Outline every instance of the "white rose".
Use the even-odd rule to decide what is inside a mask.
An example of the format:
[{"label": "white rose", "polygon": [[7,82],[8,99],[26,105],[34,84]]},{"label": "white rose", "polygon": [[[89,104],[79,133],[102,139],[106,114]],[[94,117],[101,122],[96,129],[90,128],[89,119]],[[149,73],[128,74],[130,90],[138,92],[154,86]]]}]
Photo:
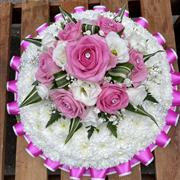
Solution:
[{"label": "white rose", "polygon": [[95,83],[91,83],[79,80],[76,81],[75,80],[71,86],[71,88],[74,98],[79,101],[83,103],[88,106],[92,106],[96,104],[97,98],[101,91],[101,89],[99,85]]},{"label": "white rose", "polygon": [[66,42],[60,41],[59,41],[56,47],[53,51],[53,53],[52,57],[54,62],[59,66],[63,68],[64,68],[65,65],[67,61],[66,51],[65,50]]},{"label": "white rose", "polygon": [[98,117],[98,113],[96,109],[97,108],[92,107],[88,109],[87,112],[86,116],[85,117],[82,121],[86,126],[90,126],[91,125],[95,127],[96,127],[102,123],[102,121],[100,121]]},{"label": "white rose", "polygon": [[134,34],[136,33],[132,34],[128,37],[128,42],[129,40],[130,45],[133,49],[137,50],[142,53],[146,53],[147,49],[147,43],[145,38],[138,34]]},{"label": "white rose", "polygon": [[127,91],[129,98],[130,103],[136,106],[138,105],[142,105],[142,104],[144,100],[147,95],[147,93],[144,86],[140,86],[136,88],[129,88]]},{"label": "white rose", "polygon": [[120,38],[118,34],[114,32],[110,32],[106,37],[106,41],[112,53],[117,56],[117,61],[120,63],[124,63],[129,61],[129,55],[128,42],[125,40],[121,38]]},{"label": "white rose", "polygon": [[39,96],[43,99],[48,99],[49,94],[49,90],[45,85],[41,84],[39,84],[36,88]]}]

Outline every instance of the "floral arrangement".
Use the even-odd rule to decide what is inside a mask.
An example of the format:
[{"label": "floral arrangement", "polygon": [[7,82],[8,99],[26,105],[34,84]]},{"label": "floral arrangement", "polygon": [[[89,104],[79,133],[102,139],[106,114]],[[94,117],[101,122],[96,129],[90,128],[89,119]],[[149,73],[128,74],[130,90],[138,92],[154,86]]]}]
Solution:
[{"label": "floral arrangement", "polygon": [[[170,120],[176,125],[178,114],[170,108],[171,104],[174,106],[180,103],[175,97],[179,92],[172,90],[169,65],[167,59],[172,63],[177,57],[172,49],[163,50],[162,46],[165,42],[164,38],[158,33],[148,39],[138,34],[139,38],[135,34],[131,33],[126,22],[131,23],[133,22],[127,17],[125,8],[120,9],[118,13],[104,12],[103,7],[98,5],[94,12],[88,11],[82,12],[83,7],[76,7],[76,14],[71,14],[60,8],[61,15],[56,16],[57,22],[48,27],[46,23],[37,29],[38,36],[35,38],[28,36],[21,44],[25,51],[22,57],[24,60],[14,56],[11,62],[11,66],[19,72],[18,87],[14,88],[12,84],[18,82],[8,82],[8,88],[12,92],[18,92],[18,101],[19,105],[15,102],[8,104],[8,112],[17,116],[17,119],[26,119],[30,118],[35,122],[35,114],[42,119],[45,118],[45,124],[39,121],[39,124],[33,125],[30,120],[23,124],[20,121],[14,128],[17,135],[25,135],[24,127],[31,134],[30,141],[27,152],[34,156],[39,156],[47,152],[45,166],[52,170],[62,166],[59,162],[59,152],[53,154],[39,141],[40,150],[35,144],[32,144],[33,140],[32,129],[37,128],[34,133],[42,133],[42,139],[44,134],[53,133],[52,137],[56,136],[55,130],[59,124],[63,127],[60,133],[64,143],[60,144],[61,148],[70,148],[78,142],[77,136],[80,135],[84,141],[79,143],[83,146],[83,153],[85,153],[88,144],[95,146],[97,142],[101,144],[104,134],[107,134],[116,147],[120,141],[125,142],[121,137],[121,131],[123,131],[123,123],[130,127],[136,127],[139,132],[136,138],[140,138],[142,130],[143,141],[148,137],[147,143],[150,144],[156,139],[157,145],[164,147],[170,140],[166,133],[167,131],[163,129],[165,124],[163,119]],[[86,162],[82,159],[82,163],[69,159],[65,157],[60,158],[63,163],[66,162],[73,167],[70,172],[72,177],[76,176],[81,177],[87,168],[94,166],[88,170],[88,173],[99,176],[94,178],[104,178],[107,173],[114,170],[108,168],[113,168],[121,175],[125,175],[129,173],[132,161],[135,165],[139,160],[147,166],[153,159],[150,147],[137,153],[136,151],[147,147],[146,143],[133,148],[126,146],[119,154],[115,152],[114,156],[119,157],[121,152],[128,151],[131,153],[117,160],[111,158],[104,152],[105,163],[100,165],[90,157]],[[148,34],[146,29],[147,21],[140,17],[132,26],[132,31],[141,31],[142,34]],[[149,138],[148,135],[143,136],[146,130],[145,127],[151,129],[153,133]],[[173,77],[175,78],[173,86],[179,83],[178,75],[175,73]],[[32,63],[32,72],[27,72],[28,63]],[[167,88],[163,98],[160,88]],[[97,18],[85,18],[91,13]],[[136,162],[130,160],[135,153]],[[26,80],[22,74],[26,74],[30,80]],[[98,134],[102,139],[96,142]],[[28,86],[24,92],[22,86]],[[155,49],[149,41],[153,41]],[[163,75],[165,84],[162,83]],[[133,118],[140,120],[135,122]],[[156,138],[160,132],[160,138]],[[41,112],[41,105],[44,109]],[[20,70],[20,61],[22,61]],[[20,132],[16,130],[21,128]],[[146,49],[150,48],[150,52]],[[47,113],[47,117],[43,116]]]}]

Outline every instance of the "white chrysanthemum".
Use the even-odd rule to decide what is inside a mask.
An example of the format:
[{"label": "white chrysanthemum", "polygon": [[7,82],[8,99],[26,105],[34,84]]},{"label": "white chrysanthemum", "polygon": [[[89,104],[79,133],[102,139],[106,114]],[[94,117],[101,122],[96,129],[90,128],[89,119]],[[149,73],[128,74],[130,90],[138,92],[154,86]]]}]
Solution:
[{"label": "white chrysanthemum", "polygon": [[86,126],[90,126],[91,125],[95,127],[96,127],[102,123],[102,122],[98,117],[98,112],[96,108],[92,107],[88,109],[87,112],[87,113],[85,117],[82,121]]},{"label": "white chrysanthemum", "polygon": [[97,98],[101,91],[101,90],[100,86],[96,83],[92,83],[84,81],[79,80],[72,82],[71,88],[74,98],[79,101],[83,103],[88,106],[92,106],[96,104]]},{"label": "white chrysanthemum", "polygon": [[66,42],[64,41],[59,41],[56,47],[53,52],[53,59],[56,64],[61,67],[64,68],[65,65],[67,61],[67,58],[65,50]]},{"label": "white chrysanthemum", "polygon": [[45,85],[41,84],[39,84],[36,88],[39,96],[43,99],[48,99],[49,94],[49,90]]},{"label": "white chrysanthemum", "polygon": [[118,34],[114,32],[110,32],[106,37],[106,41],[112,53],[117,56],[117,61],[120,63],[128,62],[129,60],[129,55],[128,42],[125,40],[121,38],[120,38]]},{"label": "white chrysanthemum", "polygon": [[144,86],[140,86],[136,88],[129,88],[127,91],[129,98],[130,103],[136,106],[138,105],[142,105],[142,104],[144,100],[147,95],[147,93]]}]

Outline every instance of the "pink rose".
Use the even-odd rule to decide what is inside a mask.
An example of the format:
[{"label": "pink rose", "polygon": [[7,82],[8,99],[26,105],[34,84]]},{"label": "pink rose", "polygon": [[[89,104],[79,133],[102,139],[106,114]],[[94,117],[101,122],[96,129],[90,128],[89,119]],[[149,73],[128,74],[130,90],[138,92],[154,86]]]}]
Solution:
[{"label": "pink rose", "polygon": [[147,79],[148,71],[147,73],[147,68],[144,62],[143,56],[144,55],[140,53],[133,49],[130,52],[130,60],[129,62],[134,65],[134,67],[131,73],[130,77],[133,83],[134,88],[135,87],[138,87],[141,83],[142,82]]},{"label": "pink rose", "polygon": [[110,31],[118,32],[121,32],[124,28],[124,26],[120,23],[114,21],[114,20],[101,16],[100,16],[97,22],[97,25],[100,26],[101,30],[105,33],[106,36]]},{"label": "pink rose", "polygon": [[85,110],[84,105],[82,104],[78,101],[74,99],[72,93],[64,89],[55,89],[57,90],[52,90],[50,93],[50,97],[51,99],[54,103],[58,111],[63,113],[67,118],[73,118],[80,117],[82,118],[84,114]]},{"label": "pink rose", "polygon": [[40,82],[46,85],[50,85],[52,82],[54,78],[53,74],[54,74],[59,71],[60,71],[60,68],[56,65],[52,59],[52,49],[48,49],[48,51],[41,54],[39,58],[39,64],[38,69],[35,75],[36,79]]},{"label": "pink rose", "polygon": [[105,75],[106,71],[110,69],[116,65],[116,60],[115,56],[112,55],[108,47],[103,38],[97,35],[93,35],[89,36],[83,36],[79,41],[75,42],[69,42],[66,47],[67,61],[66,70],[72,75],[79,79],[93,82],[97,82],[103,79],[104,75]]},{"label": "pink rose", "polygon": [[98,97],[97,104],[96,104],[98,108],[102,111],[110,114],[114,114],[119,110],[128,106],[129,100],[128,96],[126,92],[126,88],[127,87],[123,86],[122,87],[116,84],[113,84],[107,83],[103,85],[102,90],[99,96]]},{"label": "pink rose", "polygon": [[67,24],[66,25],[64,29],[59,32],[58,37],[60,40],[69,41],[77,40],[81,35],[81,23],[80,21],[76,23],[71,22]]}]

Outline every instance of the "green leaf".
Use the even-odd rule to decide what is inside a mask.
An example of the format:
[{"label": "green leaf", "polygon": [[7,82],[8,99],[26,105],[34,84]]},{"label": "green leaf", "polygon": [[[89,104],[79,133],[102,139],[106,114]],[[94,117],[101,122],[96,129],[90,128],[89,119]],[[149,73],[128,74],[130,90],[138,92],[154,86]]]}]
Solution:
[{"label": "green leaf", "polygon": [[24,100],[21,104],[20,107],[20,108],[28,105],[36,103],[41,101],[42,99],[39,95],[37,91],[36,86],[34,86],[34,87]]},{"label": "green leaf", "polygon": [[42,39],[37,39],[31,38],[27,38],[23,40],[30,42],[39,47],[41,47],[42,43]]},{"label": "green leaf", "polygon": [[134,107],[133,105],[129,103],[127,107],[125,109],[134,113],[135,113],[145,116],[149,117],[155,124],[159,127],[159,126],[155,119],[152,115],[145,111],[143,107],[141,106]]},{"label": "green leaf", "polygon": [[109,71],[108,71],[107,75],[111,77],[112,79],[113,80],[117,82],[122,83],[124,80],[125,79],[128,77],[134,66],[130,63],[122,63],[118,64],[115,68],[113,68]]},{"label": "green leaf", "polygon": [[115,124],[114,126],[112,122],[108,122],[107,124],[107,128],[111,131],[112,135],[114,135],[117,139],[117,126]]},{"label": "green leaf", "polygon": [[72,22],[77,23],[76,19],[72,17],[73,16],[61,7],[59,7],[60,12],[63,16],[64,20],[68,22]]},{"label": "green leaf", "polygon": [[16,121],[20,121],[20,115],[16,115],[16,117],[15,115]]},{"label": "green leaf", "polygon": [[144,100],[146,100],[150,101],[154,103],[158,103],[158,101],[149,93],[148,93]]},{"label": "green leaf", "polygon": [[87,130],[88,134],[88,139],[90,139],[96,129],[97,132],[99,132],[99,129],[91,125],[92,126],[85,127],[88,128],[88,132]]},{"label": "green leaf", "polygon": [[163,50],[159,50],[153,53],[149,54],[143,56],[144,60],[144,62],[145,62],[155,55],[160,52],[165,52]]},{"label": "green leaf", "polygon": [[39,83],[37,80],[33,82],[32,85],[37,86]]},{"label": "green leaf", "polygon": [[79,130],[82,126],[82,123],[81,123],[79,118],[74,118],[76,119],[71,119],[70,125],[69,128],[69,132],[66,138],[65,143],[66,144],[73,136],[75,132]]},{"label": "green leaf", "polygon": [[86,24],[82,24],[82,31],[84,32],[89,31],[92,33],[90,34],[95,34],[99,32],[100,31],[100,27],[96,25]]},{"label": "green leaf", "polygon": [[49,121],[47,122],[46,127],[46,128],[53,124],[55,122],[59,120],[60,117],[61,119],[61,117],[60,113],[56,110],[55,109],[55,113],[52,113]]},{"label": "green leaf", "polygon": [[117,16],[114,17],[114,20],[117,22],[121,23],[126,9],[126,3],[121,9],[119,13],[118,12]]}]

